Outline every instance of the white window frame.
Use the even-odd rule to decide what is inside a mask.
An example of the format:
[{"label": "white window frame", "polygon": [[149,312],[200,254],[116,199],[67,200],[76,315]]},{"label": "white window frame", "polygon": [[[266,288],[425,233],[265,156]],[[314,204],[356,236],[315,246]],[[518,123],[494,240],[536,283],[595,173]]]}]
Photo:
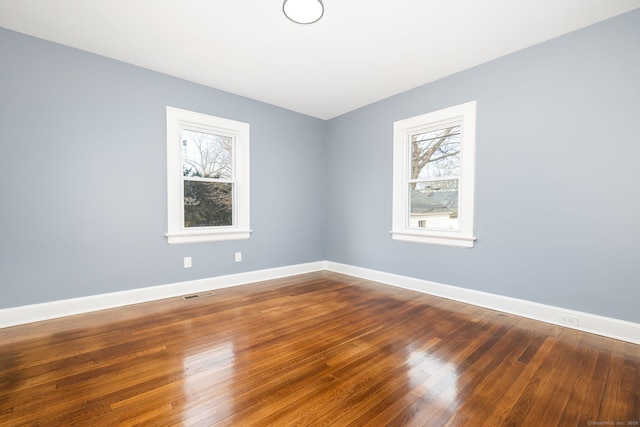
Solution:
[{"label": "white window frame", "polygon": [[[395,240],[472,248],[476,239],[473,232],[474,210],[475,168],[475,147],[476,101],[466,103],[406,119],[394,122],[393,157],[393,204],[392,227],[391,236]],[[410,203],[408,191],[411,174],[411,149],[410,136],[422,130],[436,129],[458,121],[461,126],[461,168],[458,186],[459,195],[458,208],[459,229],[453,230],[410,228],[408,223],[409,219]]]},{"label": "white window frame", "polygon": [[[167,106],[166,110],[167,122],[167,178],[168,212],[168,231],[166,235],[169,244],[180,243],[188,243],[246,239],[250,238],[250,180],[249,171],[250,125],[245,123]],[[232,137],[233,141],[232,181],[234,185],[233,204],[233,218],[231,226],[200,227],[184,227],[184,194],[181,133],[183,129],[198,130]]]}]

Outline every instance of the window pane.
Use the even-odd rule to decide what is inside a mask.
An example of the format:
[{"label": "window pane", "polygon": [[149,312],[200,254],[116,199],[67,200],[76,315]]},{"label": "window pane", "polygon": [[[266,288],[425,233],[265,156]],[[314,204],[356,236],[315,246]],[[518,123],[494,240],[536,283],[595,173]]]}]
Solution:
[{"label": "window pane", "polygon": [[411,174],[411,179],[420,179],[446,177],[455,177],[460,175],[460,125],[455,125],[447,128],[415,134],[411,136],[411,159],[412,163]]},{"label": "window pane", "polygon": [[233,225],[233,211],[232,207],[233,193],[233,184],[229,183],[192,181],[184,180],[184,225],[186,228],[195,227],[228,226]]},{"label": "window pane", "polygon": [[183,176],[190,177],[203,177],[225,179],[232,179],[232,143],[233,139],[230,137],[188,130],[182,130],[181,134],[183,154]]},{"label": "window pane", "polygon": [[410,205],[409,228],[425,228],[455,230],[459,229],[458,212],[458,179],[448,180],[428,181],[409,184]]}]

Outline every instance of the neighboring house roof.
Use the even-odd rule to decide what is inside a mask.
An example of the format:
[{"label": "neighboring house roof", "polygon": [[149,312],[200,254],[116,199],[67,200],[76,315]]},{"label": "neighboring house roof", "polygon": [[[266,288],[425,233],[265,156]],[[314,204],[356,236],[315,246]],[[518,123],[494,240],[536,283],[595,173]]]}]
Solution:
[{"label": "neighboring house roof", "polygon": [[411,214],[448,214],[453,212],[457,207],[457,193],[456,191],[455,203],[455,207],[449,207],[434,198],[435,194],[443,194],[441,193],[433,193],[430,197],[420,191],[416,190],[411,190]]},{"label": "neighboring house roof", "polygon": [[454,191],[435,192],[428,197],[449,208],[453,210],[457,210],[458,206],[458,190]]}]

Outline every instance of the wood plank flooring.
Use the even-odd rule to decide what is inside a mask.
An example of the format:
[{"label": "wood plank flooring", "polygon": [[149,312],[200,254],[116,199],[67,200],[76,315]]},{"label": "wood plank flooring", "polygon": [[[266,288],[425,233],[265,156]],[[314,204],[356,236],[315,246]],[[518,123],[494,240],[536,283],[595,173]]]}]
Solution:
[{"label": "wood plank flooring", "polygon": [[303,425],[368,426],[569,426],[610,425],[639,426],[640,416],[640,346],[580,332],[330,272],[320,272],[215,291],[215,295],[186,301],[176,298],[14,327],[0,330],[0,426],[108,426],[115,425],[174,426],[299,426]]}]

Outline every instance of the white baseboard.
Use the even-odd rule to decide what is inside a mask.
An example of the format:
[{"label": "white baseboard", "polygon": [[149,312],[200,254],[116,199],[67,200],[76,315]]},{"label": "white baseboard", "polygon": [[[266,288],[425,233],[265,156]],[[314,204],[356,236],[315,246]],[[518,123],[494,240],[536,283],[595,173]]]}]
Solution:
[{"label": "white baseboard", "polygon": [[[563,308],[546,305],[529,301],[452,286],[404,276],[398,275],[327,261],[326,269],[332,271],[411,290],[462,302],[528,318],[600,335],[640,345],[640,324],[631,322]],[[571,316],[578,319],[577,325],[571,325],[560,322],[560,315]]]},{"label": "white baseboard", "polygon": [[325,269],[325,261],[308,263],[215,277],[211,278],[136,289],[117,292],[23,306],[0,309],[0,328],[46,320],[67,316],[129,305],[216,289],[229,287],[301,274]]},{"label": "white baseboard", "polygon": [[[211,278],[143,288],[24,306],[0,309],[0,328],[12,326],[150,301],[285,277],[322,270],[328,270],[449,299],[566,327],[625,341],[640,345],[640,324],[537,303],[423,280],[329,261],[315,262],[215,277]],[[578,319],[578,325],[571,325],[560,322],[560,315],[571,316]]]}]

